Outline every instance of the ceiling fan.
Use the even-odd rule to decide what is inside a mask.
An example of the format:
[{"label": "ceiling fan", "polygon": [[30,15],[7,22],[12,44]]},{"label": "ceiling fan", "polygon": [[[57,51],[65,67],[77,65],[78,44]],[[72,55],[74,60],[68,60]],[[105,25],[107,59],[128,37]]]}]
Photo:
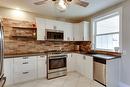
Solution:
[{"label": "ceiling fan", "polygon": [[[57,9],[61,11],[62,12],[64,12],[67,8],[67,6],[71,4],[72,3],[73,3],[80,6],[85,7],[86,7],[90,4],[85,0],[52,0],[52,3],[53,1],[56,5]],[[45,4],[45,2],[49,1],[47,0],[43,0],[39,1],[33,3],[36,5],[41,5]]]}]

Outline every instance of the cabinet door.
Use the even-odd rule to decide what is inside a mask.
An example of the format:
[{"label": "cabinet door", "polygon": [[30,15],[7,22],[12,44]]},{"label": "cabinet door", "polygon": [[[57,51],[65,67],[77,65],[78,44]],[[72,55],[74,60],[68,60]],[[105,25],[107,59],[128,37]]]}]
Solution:
[{"label": "cabinet door", "polygon": [[36,18],[37,31],[37,40],[45,40],[45,20],[41,18]]},{"label": "cabinet door", "polygon": [[84,37],[83,39],[83,30],[80,25],[80,23],[77,23],[73,25],[73,37],[74,41],[83,41]]},{"label": "cabinet door", "polygon": [[64,23],[64,40],[67,41],[73,41],[73,27],[72,23]]},{"label": "cabinet door", "polygon": [[83,58],[84,62],[83,60],[83,67],[84,65],[83,70],[83,75],[90,79],[93,79],[93,57],[88,56],[84,56]]},{"label": "cabinet door", "polygon": [[74,56],[74,54],[70,54],[72,53],[68,54],[67,61],[67,72],[71,72],[75,71],[76,67],[75,69],[76,66],[76,62],[75,60],[76,58]]},{"label": "cabinet door", "polygon": [[83,55],[79,54],[75,54],[76,58],[76,71],[81,74],[83,74]]},{"label": "cabinet door", "polygon": [[11,59],[4,59],[4,73],[6,78],[7,78],[5,86],[6,85],[12,85],[13,83],[13,58],[9,58]]},{"label": "cabinet door", "polygon": [[17,84],[15,83],[25,82],[31,80],[35,80],[37,77],[37,56],[31,56],[27,57],[22,57],[14,58],[14,74],[13,72],[14,76],[14,83]]},{"label": "cabinet door", "polygon": [[89,37],[89,22],[83,21],[82,23],[81,21],[81,26],[83,30],[83,40],[85,41],[89,41],[90,40]]},{"label": "cabinet door", "polygon": [[45,29],[56,29],[56,22],[53,20],[46,19],[45,25]]},{"label": "cabinet door", "polygon": [[46,62],[46,56],[38,56],[38,79],[43,78],[45,78],[47,74],[47,72],[46,67],[47,69]]}]

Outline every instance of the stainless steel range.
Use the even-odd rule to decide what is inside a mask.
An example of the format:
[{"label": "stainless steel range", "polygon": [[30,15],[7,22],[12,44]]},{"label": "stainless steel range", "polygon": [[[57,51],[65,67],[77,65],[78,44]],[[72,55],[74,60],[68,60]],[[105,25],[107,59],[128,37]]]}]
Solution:
[{"label": "stainless steel range", "polygon": [[63,76],[67,75],[67,59],[66,61],[67,57],[67,56],[64,52],[60,51],[51,51],[47,52],[47,79],[51,79]]}]

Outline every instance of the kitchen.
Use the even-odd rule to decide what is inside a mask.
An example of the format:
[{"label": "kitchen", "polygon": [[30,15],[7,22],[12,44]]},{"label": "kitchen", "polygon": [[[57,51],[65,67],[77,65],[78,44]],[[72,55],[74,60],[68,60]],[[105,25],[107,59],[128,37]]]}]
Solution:
[{"label": "kitchen", "polygon": [[[23,7],[29,5],[27,2],[19,1],[25,5],[18,3],[12,3],[16,0],[11,0],[12,5],[6,6],[8,0],[0,0],[0,6],[1,14],[0,12],[1,20],[1,39],[3,36],[4,42],[2,38],[0,46],[5,48],[1,48],[1,58],[0,62],[2,68],[0,74],[1,75],[0,82],[0,87],[129,87],[129,71],[127,68],[129,65],[129,51],[128,46],[129,40],[126,40],[129,34],[128,27],[129,29],[129,10],[130,0],[120,0],[116,2],[116,0],[112,2],[112,0],[106,2],[108,6],[103,6],[104,3],[100,1],[99,3],[102,4],[102,9],[97,10],[92,14],[87,16],[79,17],[71,17],[67,12],[72,6],[68,7],[65,12],[60,12],[54,8],[53,14],[47,14],[49,10],[48,7],[44,9],[44,5],[49,5],[47,4],[41,5],[41,2],[28,2],[34,5],[35,3],[35,7],[39,6],[38,11],[40,10],[47,11],[47,13],[41,14],[28,11],[21,9]],[[94,4],[98,0],[94,0],[92,3],[91,0],[86,0],[90,3],[82,4],[88,6],[88,8],[93,7],[94,10],[96,6],[100,6],[98,4]],[[17,8],[14,6],[18,6],[18,4],[20,8]],[[79,16],[79,13],[75,14]],[[49,4],[54,4],[53,2]],[[82,8],[77,7],[77,8],[82,9]],[[74,5],[73,8],[76,8]],[[4,53],[4,57],[2,57]]]}]

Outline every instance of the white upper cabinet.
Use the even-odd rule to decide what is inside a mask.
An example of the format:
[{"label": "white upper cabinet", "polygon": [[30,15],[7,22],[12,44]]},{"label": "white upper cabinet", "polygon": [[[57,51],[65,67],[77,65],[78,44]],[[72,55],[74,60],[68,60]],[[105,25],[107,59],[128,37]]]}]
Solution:
[{"label": "white upper cabinet", "polygon": [[45,40],[45,29],[60,30],[62,30],[64,33],[64,41],[73,41],[73,24],[71,23],[59,21],[52,20],[40,18],[36,18],[37,32],[37,40]]},{"label": "white upper cabinet", "polygon": [[45,40],[45,27],[46,29],[45,24],[45,20],[41,18],[36,18],[36,22],[37,30],[37,40]]},{"label": "white upper cabinet", "polygon": [[45,29],[51,29],[54,30],[52,29],[58,30],[57,23],[57,22],[53,20],[45,19]]},{"label": "white upper cabinet", "polygon": [[64,36],[64,41],[73,41],[73,24],[71,23],[64,22],[63,24]]},{"label": "white upper cabinet", "polygon": [[84,21],[80,23],[81,27],[82,30],[83,28],[83,40],[85,41],[89,41],[90,40],[89,33],[89,22]]},{"label": "white upper cabinet", "polygon": [[71,23],[59,21],[52,20],[40,18],[36,18],[37,30],[37,40],[45,40],[45,29],[60,30],[64,31],[64,41],[89,41],[89,22],[84,21],[79,23]]},{"label": "white upper cabinet", "polygon": [[79,23],[74,23],[73,26],[73,40],[76,41],[89,41],[89,22],[84,21]]}]

